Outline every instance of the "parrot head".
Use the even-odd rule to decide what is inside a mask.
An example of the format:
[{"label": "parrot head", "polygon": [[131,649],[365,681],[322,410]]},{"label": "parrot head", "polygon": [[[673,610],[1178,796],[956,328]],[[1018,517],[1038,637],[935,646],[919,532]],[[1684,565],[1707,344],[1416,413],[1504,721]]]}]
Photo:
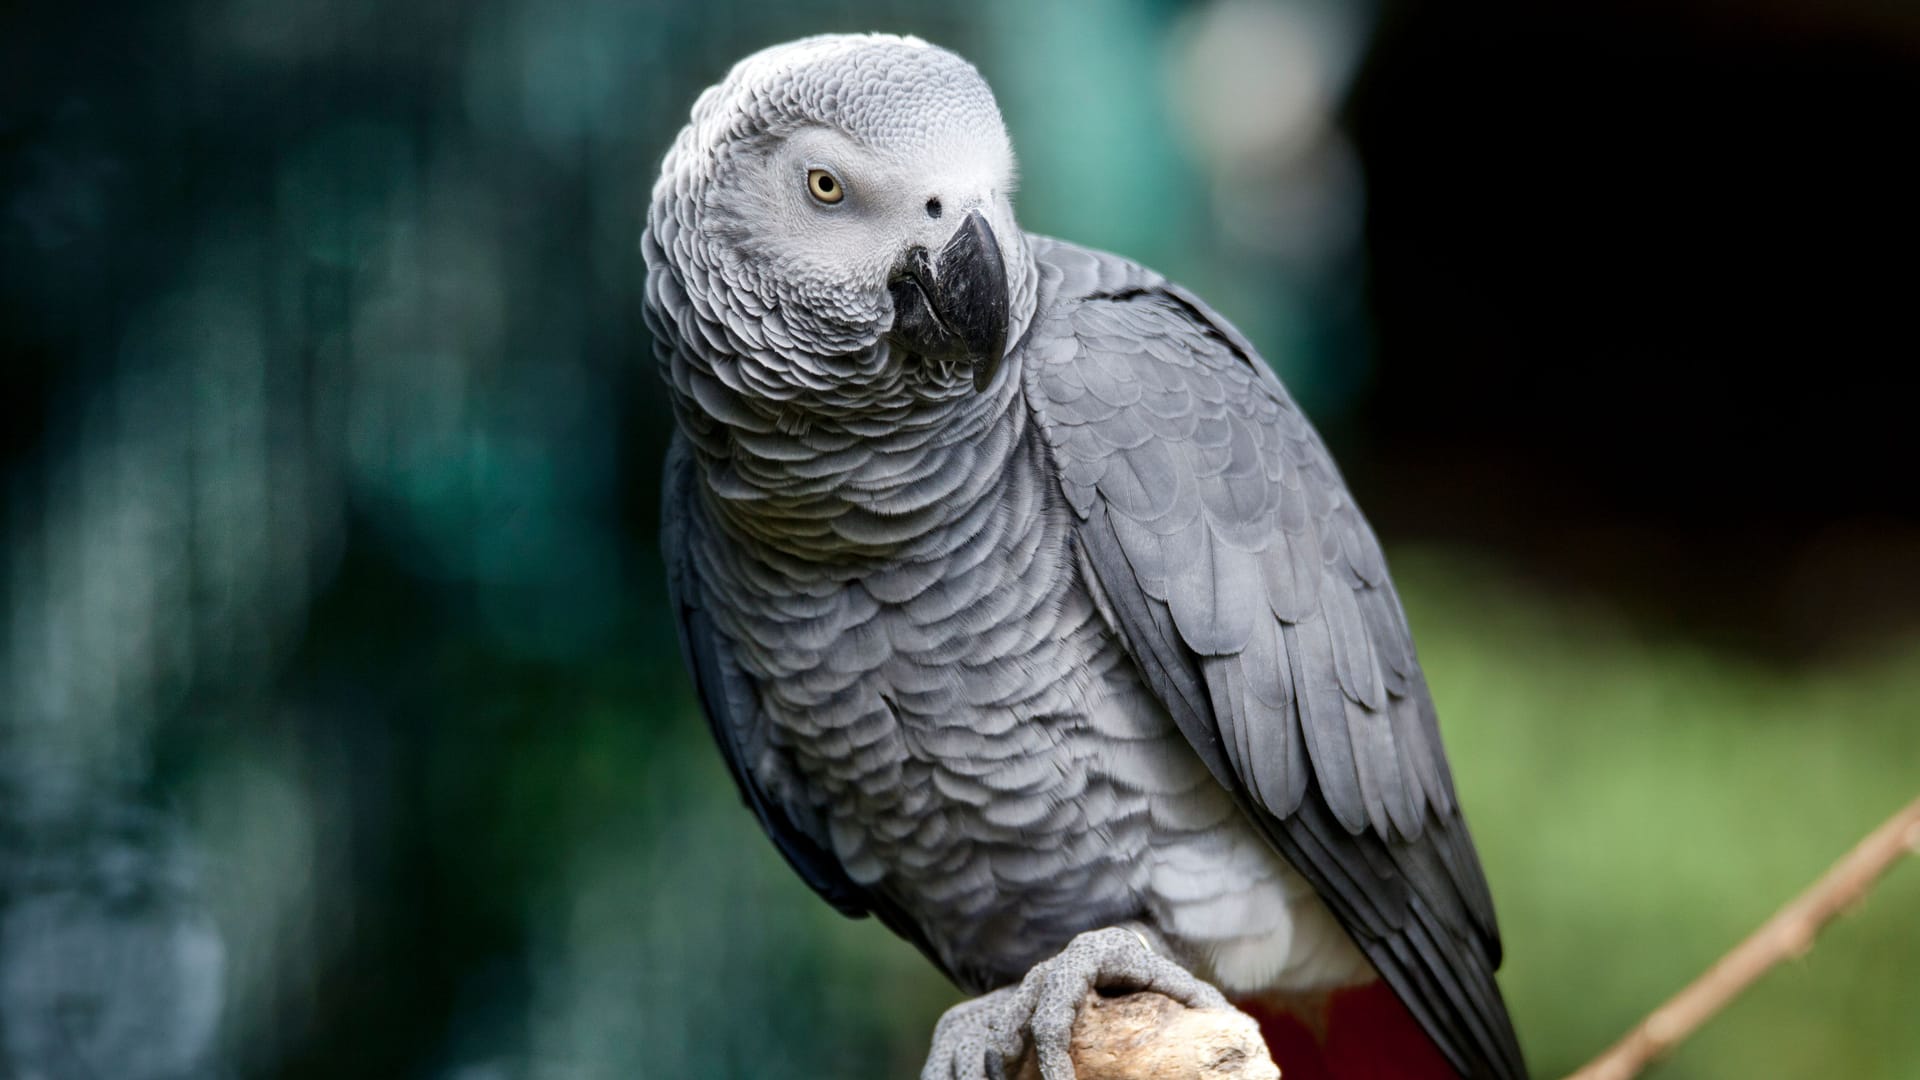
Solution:
[{"label": "parrot head", "polygon": [[648,214],[649,279],[680,295],[654,297],[679,334],[739,368],[721,376],[737,391],[786,402],[825,400],[844,407],[914,398],[944,399],[983,390],[994,381],[1020,307],[1030,310],[1034,273],[1011,207],[1016,170],[1010,143],[992,93],[977,71],[959,56],[912,38],[878,35],[828,35],[777,45],[747,58],[700,98],[663,164]]}]

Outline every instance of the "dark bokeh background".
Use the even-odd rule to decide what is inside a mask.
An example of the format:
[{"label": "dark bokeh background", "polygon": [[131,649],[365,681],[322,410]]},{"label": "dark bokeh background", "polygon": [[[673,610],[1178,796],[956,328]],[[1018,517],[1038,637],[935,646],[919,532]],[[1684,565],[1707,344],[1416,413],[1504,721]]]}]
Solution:
[{"label": "dark bokeh background", "polygon": [[[1028,226],[1140,258],[1192,284],[1250,332],[1328,434],[1393,558],[1508,932],[1507,987],[1523,1040],[1543,1076],[1572,1067],[1700,968],[1920,785],[1920,502],[1906,371],[1920,356],[1914,328],[1920,15],[1901,3],[1354,4],[1300,0],[1080,4],[475,2],[194,1],[0,7],[0,596],[0,1077],[908,1076],[952,990],[875,924],[842,922],[788,875],[731,794],[679,670],[655,546],[657,471],[669,427],[639,317],[638,230],[657,160],[699,90],[752,48],[823,29],[911,30],[969,55],[996,86],[1022,159]],[[1667,1064],[1662,1076],[1912,1076],[1920,1067],[1920,875],[1907,867],[1806,959],[1773,976]]]}]

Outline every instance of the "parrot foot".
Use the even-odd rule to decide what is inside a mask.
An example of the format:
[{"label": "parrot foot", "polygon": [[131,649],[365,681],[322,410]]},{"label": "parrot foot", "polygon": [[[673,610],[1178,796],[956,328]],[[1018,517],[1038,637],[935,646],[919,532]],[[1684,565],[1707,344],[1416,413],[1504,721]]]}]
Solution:
[{"label": "parrot foot", "polygon": [[1145,933],[1118,926],[1077,935],[1060,954],[1033,967],[1019,984],[1000,989],[949,1009],[937,1025],[921,1080],[1004,1080],[1012,1074],[1030,1041],[1042,1080],[1075,1080],[1070,1052],[1073,1024],[1087,991],[1118,992],[1154,991],[1196,1009],[1226,1009],[1230,1007],[1220,992],[1150,947]]}]

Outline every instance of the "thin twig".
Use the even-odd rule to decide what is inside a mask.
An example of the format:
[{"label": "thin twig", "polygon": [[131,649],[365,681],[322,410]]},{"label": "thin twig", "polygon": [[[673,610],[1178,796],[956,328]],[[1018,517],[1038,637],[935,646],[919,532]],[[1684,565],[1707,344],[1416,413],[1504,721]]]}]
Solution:
[{"label": "thin twig", "polygon": [[1920,852],[1920,799],[1916,799],[1868,836],[1803,893],[1786,906],[1698,978],[1646,1018],[1611,1048],[1569,1078],[1573,1080],[1627,1080],[1639,1074],[1647,1065],[1683,1041],[1768,970],[1785,959],[1805,953],[1822,927],[1864,896],[1885,871],[1904,854]]}]

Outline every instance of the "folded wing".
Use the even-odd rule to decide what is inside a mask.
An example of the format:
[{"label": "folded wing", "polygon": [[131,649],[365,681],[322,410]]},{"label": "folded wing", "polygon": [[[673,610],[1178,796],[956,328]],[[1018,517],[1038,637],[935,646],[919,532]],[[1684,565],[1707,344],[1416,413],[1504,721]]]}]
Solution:
[{"label": "folded wing", "polygon": [[1249,343],[1192,295],[1121,259],[1039,239],[1043,308],[1026,341],[1025,387],[1029,409],[1048,439],[1066,498],[1078,520],[1079,553],[1144,676],[1219,781],[1234,792],[1280,853],[1307,878],[1450,1060],[1468,1077],[1522,1078],[1526,1071],[1494,976],[1501,950],[1490,895],[1458,805],[1423,675],[1378,545],[1317,435]]}]

